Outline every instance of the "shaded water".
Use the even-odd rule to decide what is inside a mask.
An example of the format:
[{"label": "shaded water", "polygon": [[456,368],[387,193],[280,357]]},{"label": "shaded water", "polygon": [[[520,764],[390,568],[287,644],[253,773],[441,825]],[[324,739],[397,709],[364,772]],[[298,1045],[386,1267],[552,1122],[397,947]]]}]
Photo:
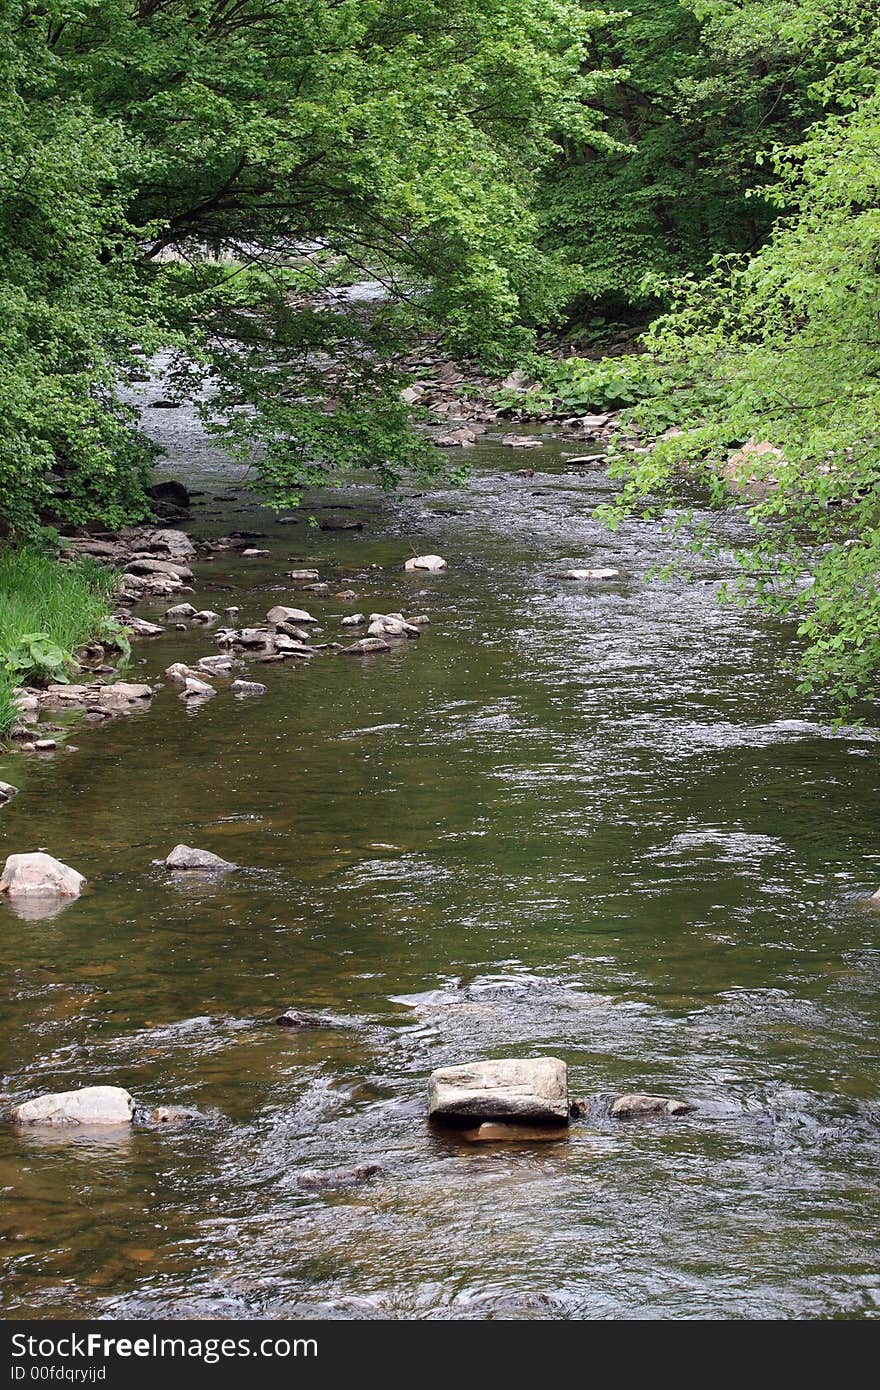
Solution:
[{"label": "shaded water", "polygon": [[[225,463],[189,429],[186,412],[167,412],[173,474],[203,488],[197,531],[265,530],[268,560],[225,555],[197,566],[197,605],[242,604],[242,620],[257,621],[283,593],[321,617],[327,638],[351,609],[429,613],[432,626],[391,656],[250,668],[270,688],[265,698],[239,702],[225,692],[195,712],[166,687],[149,713],[73,731],[76,753],[0,759],[0,774],[24,790],[0,815],[0,851],[45,847],[90,876],[89,892],[53,918],[29,923],[0,907],[2,1099],[97,1082],[124,1084],[141,1102],[195,1105],[206,1121],[182,1130],[123,1134],[0,1132],[3,1316],[666,1317],[875,1317],[880,1302],[877,916],[859,898],[879,882],[877,734],[831,731],[798,698],[784,669],[787,635],[750,613],[717,606],[713,583],[646,584],[667,542],[658,526],[639,522],[608,536],[589,517],[610,486],[599,473],[565,470],[558,443],[524,455],[483,442],[469,489],[389,500],[355,487],[339,498],[366,529],[339,534],[275,522],[248,500]],[[694,1099],[700,1108],[682,1120],[622,1125],[596,1106],[561,1145],[469,1146],[426,1128],[423,1091],[429,1070],[445,1063],[526,1052],[564,1056],[576,1096],[649,1088]],[[218,882],[176,883],[153,863],[179,841],[212,849],[246,867]],[[207,634],[198,630],[136,645],[135,678],[216,650]],[[297,1187],[302,1169],[378,1162],[383,1172],[358,1188],[321,1194]],[[357,592],[357,604],[295,593],[283,581],[288,557]],[[287,1004],[332,1013],[344,1028],[295,1034],[266,1023]],[[572,586],[553,572],[574,563],[616,565],[620,581]],[[401,561],[417,551],[444,553],[451,566],[442,576],[403,575]]]}]

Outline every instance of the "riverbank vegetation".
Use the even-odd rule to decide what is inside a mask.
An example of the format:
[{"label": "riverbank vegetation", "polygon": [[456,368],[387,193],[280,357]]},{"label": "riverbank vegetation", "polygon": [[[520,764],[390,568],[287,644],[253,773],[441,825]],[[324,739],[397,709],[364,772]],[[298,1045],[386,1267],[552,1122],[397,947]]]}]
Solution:
[{"label": "riverbank vegetation", "polygon": [[[145,515],[153,452],[116,390],[159,347],[179,352],[168,389],[210,401],[210,420],[237,455],[251,459],[269,502],[294,506],[303,487],[365,466],[390,487],[412,468],[436,473],[446,460],[411,429],[400,390],[414,343],[500,369],[524,363],[566,410],[631,409],[648,452],[619,456],[624,489],[612,519],[677,497],[681,476],[706,482],[711,501],[749,503],[757,544],[744,561],[766,606],[799,622],[806,687],[830,687],[842,703],[876,690],[879,461],[877,438],[878,20],[869,0],[663,0],[653,5],[536,0],[186,0],[10,0],[0,23],[0,531],[17,544],[58,523],[118,525]],[[361,274],[380,280],[388,293],[364,312],[328,294],[339,277]],[[602,343],[621,333],[642,355],[600,362]],[[769,475],[731,494],[731,472]],[[557,346],[549,361],[533,355],[551,332]]]},{"label": "riverbank vegetation", "polygon": [[14,550],[5,546],[0,552],[0,737],[15,725],[19,714],[14,695],[15,687],[32,682],[67,682],[76,649],[95,636],[125,640],[111,616],[110,606],[119,576],[86,561],[59,563],[52,554],[27,546]]}]

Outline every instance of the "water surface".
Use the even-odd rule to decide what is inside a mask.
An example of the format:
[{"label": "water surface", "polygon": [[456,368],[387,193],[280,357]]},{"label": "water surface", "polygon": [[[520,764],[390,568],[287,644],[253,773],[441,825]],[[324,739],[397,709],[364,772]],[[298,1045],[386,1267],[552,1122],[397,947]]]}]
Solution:
[{"label": "water surface", "polygon": [[[44,847],[89,876],[88,893],[53,917],[29,922],[0,907],[2,1100],[97,1082],[125,1085],[141,1103],[194,1105],[206,1119],[181,1131],[61,1134],[0,1130],[2,1315],[461,1318],[875,1317],[878,1307],[878,918],[862,901],[879,883],[877,734],[870,728],[835,732],[786,674],[791,634],[745,610],[718,606],[712,570],[668,586],[645,579],[669,543],[658,523],[635,522],[610,536],[590,516],[611,486],[598,471],[567,468],[558,441],[526,454],[482,442],[469,488],[384,499],[366,486],[311,499],[305,513],[364,520],[363,531],[333,532],[272,520],[183,412],[152,412],[171,449],[170,471],[198,488],[196,532],[263,531],[270,557],[248,561],[228,552],[197,565],[196,606],[242,605],[242,620],[257,622],[281,596],[310,608],[332,639],[345,612],[402,610],[431,616],[422,640],[368,661],[326,655],[309,665],[251,666],[268,694],[245,702],[224,693],[194,712],[165,687],[148,713],[70,731],[76,752],[0,758],[0,776],[23,790],[0,814],[1,853]],[[574,1096],[656,1089],[699,1104],[684,1120],[635,1124],[611,1122],[598,1102],[561,1145],[469,1146],[426,1127],[424,1091],[431,1068],[476,1057],[546,1053],[568,1060]],[[213,850],[244,867],[219,881],[175,882],[156,864],[179,840]],[[198,629],[136,645],[132,674],[139,679],[216,650]],[[298,1187],[300,1171],[376,1162],[383,1173],[351,1190],[320,1193]],[[292,591],[283,575],[292,560],[357,593],[356,603]],[[294,1034],[269,1022],[286,1005],[333,1014],[339,1029]],[[555,577],[568,564],[617,566],[620,580],[581,586]],[[444,575],[403,574],[405,557],[438,551],[450,561]]]}]

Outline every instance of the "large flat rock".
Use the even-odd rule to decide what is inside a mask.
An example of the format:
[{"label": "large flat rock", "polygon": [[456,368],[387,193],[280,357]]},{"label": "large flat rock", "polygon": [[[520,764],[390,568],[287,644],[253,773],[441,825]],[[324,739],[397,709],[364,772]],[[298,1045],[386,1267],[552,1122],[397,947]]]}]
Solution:
[{"label": "large flat rock", "polygon": [[131,1122],[134,1105],[131,1095],[123,1089],[115,1086],[94,1086],[61,1093],[47,1094],[23,1103],[12,1110],[12,1120],[21,1124],[74,1125],[123,1125]]},{"label": "large flat rock", "polygon": [[558,1058],[542,1057],[531,1059],[511,1059],[480,1061],[438,1069],[431,1074],[428,1085],[429,1117],[456,1121],[511,1120],[539,1123],[568,1123],[569,1107],[566,1063]]}]

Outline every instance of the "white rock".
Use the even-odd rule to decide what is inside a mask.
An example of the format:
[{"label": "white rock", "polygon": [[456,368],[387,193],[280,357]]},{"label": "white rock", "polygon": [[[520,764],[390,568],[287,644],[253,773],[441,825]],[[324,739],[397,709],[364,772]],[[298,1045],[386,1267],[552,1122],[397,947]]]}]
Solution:
[{"label": "white rock", "polygon": [[0,781],[0,805],[4,804],[18,794],[18,788],[4,781]]},{"label": "white rock", "polygon": [[6,860],[0,884],[0,892],[7,892],[10,898],[47,896],[66,897],[77,897],[86,881],[83,875],[44,852],[10,854]]},{"label": "white rock", "polygon": [[319,571],[312,569],[297,569],[286,572],[286,577],[298,582],[311,582],[319,580]]},{"label": "white rock", "polygon": [[263,695],[267,692],[267,687],[262,683],[246,680],[238,679],[233,681],[229,688],[234,695],[241,697],[251,697]]},{"label": "white rock", "polygon": [[267,549],[255,548],[250,547],[245,549],[241,552],[242,556],[251,558],[268,556],[271,552]]},{"label": "white rock", "polygon": [[236,866],[208,851],[193,848],[179,843],[167,857],[164,863],[166,868],[174,870],[187,870],[218,871],[231,869]]},{"label": "white rock", "polygon": [[365,615],[361,613],[357,613],[342,618],[341,626],[346,627],[353,627],[363,625],[367,620]]},{"label": "white rock", "polygon": [[266,615],[267,620],[271,625],[290,624],[309,624],[317,622],[306,610],[282,605],[275,605]]},{"label": "white rock", "polygon": [[421,570],[436,572],[447,568],[447,561],[438,555],[426,555],[412,558],[406,561],[404,568],[408,571]]},{"label": "white rock", "polygon": [[619,577],[620,571],[616,569],[607,567],[596,567],[598,568],[572,569],[564,572],[561,577],[572,580],[604,580]]},{"label": "white rock", "polygon": [[218,621],[220,615],[212,610],[201,610],[192,614],[192,621],[208,625]]},{"label": "white rock", "polygon": [[532,1059],[510,1059],[481,1061],[438,1069],[431,1074],[428,1086],[429,1117],[468,1120],[496,1120],[501,1119],[567,1123],[569,1118],[567,1067],[564,1061],[550,1056]]},{"label": "white rock", "polygon": [[93,1086],[67,1092],[43,1095],[13,1108],[12,1119],[19,1124],[76,1125],[122,1125],[131,1123],[134,1107],[133,1097],[125,1090],[114,1086]]},{"label": "white rock", "polygon": [[165,613],[165,619],[172,621],[179,621],[189,619],[196,615],[196,610],[193,605],[186,603],[182,603],[170,607]]},{"label": "white rock", "polygon": [[40,701],[38,696],[28,691],[18,690],[14,694],[14,699],[17,707],[19,719],[24,723],[33,723],[39,718],[40,706]]}]

